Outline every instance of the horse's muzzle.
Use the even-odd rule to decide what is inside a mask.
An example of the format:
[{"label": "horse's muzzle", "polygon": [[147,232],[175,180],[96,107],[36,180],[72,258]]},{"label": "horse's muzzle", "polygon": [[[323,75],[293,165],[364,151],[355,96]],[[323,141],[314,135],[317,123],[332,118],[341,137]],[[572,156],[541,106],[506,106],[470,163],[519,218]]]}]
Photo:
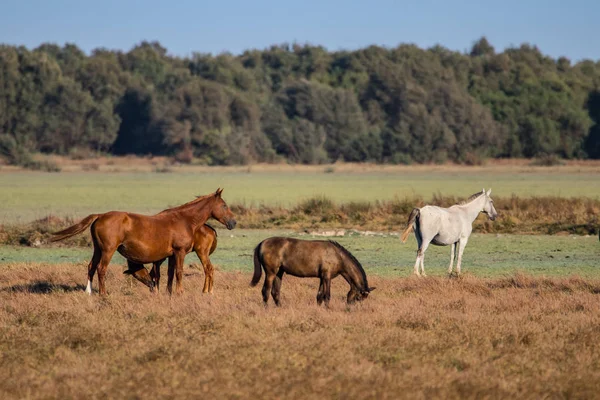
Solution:
[{"label": "horse's muzzle", "polygon": [[232,219],[230,220],[228,220],[225,225],[226,225],[227,229],[230,230],[234,229],[237,223],[236,220]]}]

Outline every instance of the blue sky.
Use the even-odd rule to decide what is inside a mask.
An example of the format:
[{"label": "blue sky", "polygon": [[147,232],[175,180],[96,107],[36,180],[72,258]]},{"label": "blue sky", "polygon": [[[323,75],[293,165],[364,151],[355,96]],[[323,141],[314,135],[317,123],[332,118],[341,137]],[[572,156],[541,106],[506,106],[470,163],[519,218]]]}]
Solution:
[{"label": "blue sky", "polygon": [[439,44],[453,50],[466,51],[480,36],[486,36],[497,51],[526,42],[537,45],[543,53],[553,57],[566,56],[573,61],[584,59],[600,60],[600,47],[597,42],[598,30],[593,24],[600,15],[600,0],[491,1],[455,0],[418,0],[410,1],[374,0],[366,1],[338,0],[268,1],[264,0],[178,1],[147,0],[143,1],[111,0],[81,1],[51,0],[7,0],[0,9],[0,43],[26,46],[32,49],[45,42],[74,43],[87,52],[98,47],[127,50],[143,40],[158,40],[172,55],[185,56],[197,52],[219,53],[225,51],[237,54],[247,49],[266,47],[286,42],[308,43],[325,46],[328,50],[355,49],[373,44],[392,47],[402,43],[413,43],[423,48]]}]

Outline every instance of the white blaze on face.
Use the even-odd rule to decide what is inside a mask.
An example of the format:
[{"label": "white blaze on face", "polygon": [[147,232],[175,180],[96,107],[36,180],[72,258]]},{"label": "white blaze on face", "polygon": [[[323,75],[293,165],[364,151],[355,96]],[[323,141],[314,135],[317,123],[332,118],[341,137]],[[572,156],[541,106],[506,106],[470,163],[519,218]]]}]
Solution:
[{"label": "white blaze on face", "polygon": [[92,294],[92,284],[90,280],[88,278],[87,286],[85,292],[90,295]]}]

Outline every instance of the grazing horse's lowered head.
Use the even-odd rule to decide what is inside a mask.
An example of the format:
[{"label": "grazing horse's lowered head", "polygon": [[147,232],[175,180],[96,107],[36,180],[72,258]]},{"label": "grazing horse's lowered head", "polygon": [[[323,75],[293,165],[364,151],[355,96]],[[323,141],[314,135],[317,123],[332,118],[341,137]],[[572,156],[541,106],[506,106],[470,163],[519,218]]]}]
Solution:
[{"label": "grazing horse's lowered head", "polygon": [[482,212],[488,215],[488,216],[491,221],[495,221],[498,215],[497,211],[496,211],[493,203],[494,203],[490,196],[491,192],[491,187],[487,192],[483,188],[482,192],[485,197],[485,199],[483,207],[481,212]]},{"label": "grazing horse's lowered head", "polygon": [[352,287],[348,293],[347,296],[347,304],[352,304],[356,302],[362,301],[368,297],[370,292],[376,288],[374,287],[369,287],[366,289],[360,289],[360,290],[355,287]]},{"label": "grazing horse's lowered head", "polygon": [[234,229],[237,223],[232,212],[221,196],[223,189],[219,188],[215,193],[215,199],[218,203],[212,209],[211,217],[218,221],[227,227],[228,231]]}]

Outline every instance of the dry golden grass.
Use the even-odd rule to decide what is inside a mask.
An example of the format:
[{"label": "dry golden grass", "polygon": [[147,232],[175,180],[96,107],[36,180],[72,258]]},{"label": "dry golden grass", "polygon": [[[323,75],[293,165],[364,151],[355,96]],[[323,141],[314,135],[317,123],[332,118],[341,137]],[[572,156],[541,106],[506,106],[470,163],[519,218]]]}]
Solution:
[{"label": "dry golden grass", "polygon": [[169,298],[164,292],[155,297],[139,284],[120,274],[120,266],[110,266],[108,280],[109,298],[84,295],[85,265],[20,264],[3,266],[0,282],[0,398],[262,398],[597,398],[600,387],[600,281],[534,278],[520,275],[488,281],[467,276],[461,279],[422,278],[394,279],[369,276],[370,285],[378,287],[364,303],[348,308],[344,302],[347,286],[341,277],[333,281],[331,309],[316,307],[317,280],[284,277],[281,308],[263,307],[259,288],[248,288],[251,273],[217,273],[214,296],[200,294],[202,273],[186,269],[183,296]]},{"label": "dry golden grass", "polygon": [[[375,202],[351,202],[338,204],[326,197],[315,197],[300,202],[294,207],[269,206],[247,207],[235,204],[230,205],[241,229],[290,229],[303,230],[319,228],[327,229],[340,228],[352,228],[360,230],[394,231],[403,230],[413,207],[421,207],[428,203],[422,197],[417,197]],[[482,215],[477,218],[473,225],[473,231],[479,233],[536,234],[597,234],[600,221],[600,200],[583,197],[573,198],[551,197],[523,197],[513,196],[508,198],[494,197],[495,206],[499,214],[495,223]],[[69,218],[63,219],[51,215],[25,224],[0,225],[0,244],[32,246],[36,247],[49,241],[52,233],[76,223],[79,219]],[[429,203],[445,207],[455,204],[461,199],[456,197],[438,195]],[[91,237],[86,234],[66,240],[62,245],[91,246]]]}]

